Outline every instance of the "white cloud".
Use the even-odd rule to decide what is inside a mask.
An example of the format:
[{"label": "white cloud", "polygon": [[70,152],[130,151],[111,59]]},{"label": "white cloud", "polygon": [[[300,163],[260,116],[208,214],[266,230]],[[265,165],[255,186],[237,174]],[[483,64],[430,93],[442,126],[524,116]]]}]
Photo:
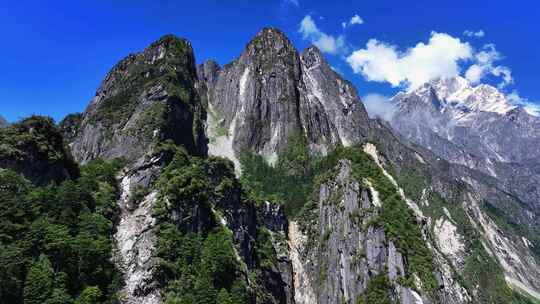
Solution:
[{"label": "white cloud", "polygon": [[428,44],[421,42],[404,52],[400,52],[397,47],[374,39],[368,41],[366,48],[354,51],[351,55],[347,57],[347,61],[355,73],[360,73],[368,80],[382,82],[389,82],[393,87],[405,85],[411,90],[435,78],[457,76],[460,72],[459,61],[473,58],[473,50],[468,43],[444,33],[432,32]]},{"label": "white cloud", "polygon": [[483,76],[484,78],[484,71],[481,66],[480,66],[476,64],[472,64],[467,70],[465,74],[465,78],[471,82],[473,84],[479,83],[482,78]]},{"label": "white cloud", "polygon": [[318,28],[313,19],[310,15],[306,15],[303,19],[300,24],[299,33],[302,33],[303,39],[308,40],[316,46],[323,52],[326,53],[335,54],[344,52],[346,50],[345,41],[345,37],[342,35],[336,37],[327,34],[323,32]]},{"label": "white cloud", "polygon": [[483,30],[473,31],[469,30],[465,30],[463,34],[468,37],[473,37],[480,38],[485,36],[485,32]]},{"label": "white cloud", "polygon": [[360,18],[358,14],[356,14],[352,17],[351,18],[349,22],[349,25],[353,25],[357,24],[359,25],[364,23],[364,21],[361,17]]},{"label": "white cloud", "polygon": [[502,55],[498,52],[493,44],[486,44],[480,52],[478,52],[474,55],[475,63],[468,68],[464,76],[472,83],[475,84],[479,83],[482,79],[488,75],[492,75],[503,79],[499,84],[499,88],[503,88],[514,82],[511,71],[508,67],[497,65],[495,65],[495,62],[503,59]]},{"label": "white cloud", "polygon": [[373,93],[365,95],[362,99],[362,101],[368,113],[371,118],[380,118],[387,121],[391,121],[397,110],[394,104],[390,100],[387,96],[380,95],[380,94]]},{"label": "white cloud", "polygon": [[540,117],[540,104],[532,102],[526,99],[521,97],[518,92],[514,90],[514,91],[506,96],[507,98],[512,104],[523,107],[526,112],[531,115],[535,116]]},{"label": "white cloud", "polygon": [[364,20],[357,14],[353,15],[355,16],[350,17],[352,18],[347,22],[342,22],[341,24],[344,29],[351,26],[356,25],[360,25],[364,23]]}]

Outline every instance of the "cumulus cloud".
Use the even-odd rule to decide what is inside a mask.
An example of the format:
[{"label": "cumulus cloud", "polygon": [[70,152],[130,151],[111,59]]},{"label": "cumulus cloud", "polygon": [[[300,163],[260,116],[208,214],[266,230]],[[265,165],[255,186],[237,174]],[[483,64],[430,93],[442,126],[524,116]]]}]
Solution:
[{"label": "cumulus cloud", "polygon": [[428,43],[421,42],[403,52],[399,51],[396,46],[370,38],[365,48],[354,51],[346,60],[355,73],[362,74],[368,81],[389,82],[393,87],[406,86],[410,89],[414,89],[424,83],[436,78],[456,76],[460,74],[459,61],[473,59],[473,49],[468,43],[444,33],[432,32]]},{"label": "cumulus cloud", "polygon": [[472,37],[481,38],[485,36],[485,32],[483,30],[473,31],[469,30],[465,30],[463,34],[468,37]]},{"label": "cumulus cloud", "polygon": [[344,29],[351,26],[356,25],[360,25],[364,23],[364,20],[357,14],[353,15],[355,16],[350,17],[352,18],[347,22],[342,22],[341,24],[343,28]]},{"label": "cumulus cloud", "polygon": [[302,33],[303,39],[308,40],[320,49],[323,53],[335,54],[342,53],[346,50],[345,38],[343,35],[336,37],[327,34],[321,31],[317,26],[313,19],[310,15],[306,15],[303,19],[300,24],[299,33]]},{"label": "cumulus cloud", "polygon": [[391,121],[397,110],[394,104],[390,100],[387,96],[379,95],[381,94],[371,93],[373,94],[368,94],[363,97],[362,101],[368,113],[371,118],[380,118],[387,121]]},{"label": "cumulus cloud", "polygon": [[536,103],[530,101],[525,98],[522,98],[516,90],[514,90],[514,91],[506,96],[507,98],[512,104],[523,107],[526,112],[531,115],[535,116],[540,117],[540,104]]},{"label": "cumulus cloud", "polygon": [[475,63],[468,68],[464,76],[472,83],[475,84],[479,83],[482,79],[488,75],[492,75],[496,77],[499,77],[503,80],[498,84],[499,88],[503,88],[514,82],[511,71],[508,67],[494,64],[495,62],[503,59],[502,55],[498,52],[493,44],[488,44],[484,46],[482,50],[474,55]]}]

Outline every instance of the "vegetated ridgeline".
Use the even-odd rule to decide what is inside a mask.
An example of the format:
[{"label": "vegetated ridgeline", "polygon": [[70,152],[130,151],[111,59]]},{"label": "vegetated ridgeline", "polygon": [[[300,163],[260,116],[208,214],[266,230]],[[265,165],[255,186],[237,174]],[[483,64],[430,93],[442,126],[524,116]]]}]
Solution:
[{"label": "vegetated ridgeline", "polygon": [[[273,27],[261,30],[236,60],[223,67],[210,60],[197,68],[190,42],[168,34],[141,52],[126,57],[109,72],[85,112],[65,118],[59,126],[22,122],[0,129],[0,178],[6,181],[0,191],[3,203],[0,266],[0,302],[13,303],[403,303],[535,303],[540,288],[535,211],[478,171],[449,163],[424,148],[407,142],[382,121],[369,119],[354,87],[331,69],[315,46],[299,54],[284,34]],[[27,173],[38,167],[40,172],[66,172],[44,181]],[[512,208],[517,214],[511,218],[500,208]],[[80,165],[72,164],[66,145]],[[530,214],[528,223],[521,222],[520,214]],[[54,134],[64,134],[63,143]]]}]

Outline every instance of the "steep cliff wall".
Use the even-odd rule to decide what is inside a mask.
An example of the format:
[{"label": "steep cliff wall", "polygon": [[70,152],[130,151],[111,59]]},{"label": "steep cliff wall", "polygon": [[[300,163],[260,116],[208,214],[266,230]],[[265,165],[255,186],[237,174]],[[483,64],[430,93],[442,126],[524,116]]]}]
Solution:
[{"label": "steep cliff wall", "polygon": [[275,161],[277,156],[287,145],[289,137],[294,134],[302,133],[308,136],[308,141],[312,151],[325,153],[335,147],[343,145],[347,146],[359,141],[367,135],[366,127],[368,118],[354,87],[347,81],[342,79],[325,61],[317,48],[311,47],[300,55],[285,35],[279,30],[272,28],[264,28],[248,44],[238,59],[220,69],[211,61],[199,66],[199,73],[201,80],[207,83],[209,108],[210,113],[207,124],[207,133],[210,140],[209,150],[211,154],[237,158],[243,152],[249,151],[264,155],[270,162]]}]

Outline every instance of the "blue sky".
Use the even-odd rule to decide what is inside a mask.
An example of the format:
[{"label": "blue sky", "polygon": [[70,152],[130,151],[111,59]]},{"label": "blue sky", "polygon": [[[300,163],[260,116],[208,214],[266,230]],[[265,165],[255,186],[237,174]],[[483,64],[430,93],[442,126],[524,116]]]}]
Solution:
[{"label": "blue sky", "polygon": [[[54,1],[0,0],[0,59],[2,70],[0,77],[0,114],[11,121],[33,114],[49,115],[58,120],[69,113],[83,111],[108,70],[127,54],[139,51],[164,34],[171,33],[191,40],[199,63],[212,57],[222,65],[237,57],[253,35],[263,26],[275,26],[283,30],[300,51],[314,42],[323,48],[332,66],[355,84],[361,95],[374,93],[390,96],[400,89],[409,88],[427,77],[457,73],[464,76],[472,65],[476,65],[468,75],[476,81],[499,85],[504,92],[524,101],[540,101],[539,75],[540,65],[540,6],[534,1],[491,1],[488,5],[483,1],[307,1],[303,0],[219,1],[144,1],[134,0]],[[431,57],[428,62],[418,61],[424,55]]]}]

